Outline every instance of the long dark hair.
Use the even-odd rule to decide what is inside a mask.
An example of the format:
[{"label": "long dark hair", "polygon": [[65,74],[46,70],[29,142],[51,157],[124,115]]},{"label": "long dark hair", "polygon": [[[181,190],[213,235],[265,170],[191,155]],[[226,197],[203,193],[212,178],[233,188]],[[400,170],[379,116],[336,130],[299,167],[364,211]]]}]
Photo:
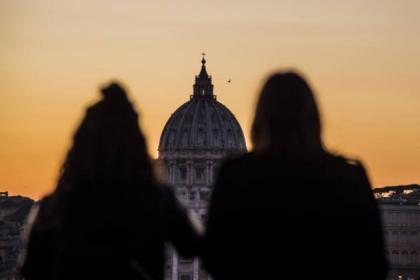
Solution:
[{"label": "long dark hair", "polygon": [[93,207],[97,201],[112,199],[117,193],[119,197],[139,196],[137,195],[154,185],[156,181],[152,166],[151,159],[148,154],[144,137],[138,123],[138,116],[127,96],[125,90],[117,83],[112,83],[101,89],[102,99],[87,109],[86,114],[74,135],[72,146],[69,151],[62,166],[55,193],[53,206],[58,210],[66,208],[69,203],[77,203],[81,196],[90,199]]},{"label": "long dark hair", "polygon": [[308,158],[315,158],[325,153],[321,135],[321,124],[319,112],[313,92],[306,81],[298,74],[294,72],[280,72],[270,76],[263,87],[258,100],[254,119],[251,132],[251,137],[255,151],[260,152],[281,155],[290,159]]}]

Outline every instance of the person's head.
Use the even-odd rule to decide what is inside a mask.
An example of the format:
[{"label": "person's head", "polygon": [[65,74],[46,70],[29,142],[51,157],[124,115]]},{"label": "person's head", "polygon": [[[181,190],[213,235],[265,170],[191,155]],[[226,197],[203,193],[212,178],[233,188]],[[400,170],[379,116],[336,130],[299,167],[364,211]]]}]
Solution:
[{"label": "person's head", "polygon": [[279,154],[288,158],[310,158],[322,154],[324,150],[321,135],[321,125],[319,112],[313,92],[306,81],[298,74],[294,72],[280,72],[270,76],[263,87],[257,103],[254,120],[252,126],[251,136],[255,152],[266,153]]},{"label": "person's head", "polygon": [[88,191],[108,192],[114,187],[118,192],[137,184],[137,188],[141,188],[141,183],[151,183],[155,180],[152,168],[151,160],[148,154],[144,137],[138,123],[138,116],[127,96],[125,90],[117,83],[113,82],[101,89],[102,99],[87,109],[86,114],[74,135],[72,145],[63,164],[57,189],[75,190]]}]

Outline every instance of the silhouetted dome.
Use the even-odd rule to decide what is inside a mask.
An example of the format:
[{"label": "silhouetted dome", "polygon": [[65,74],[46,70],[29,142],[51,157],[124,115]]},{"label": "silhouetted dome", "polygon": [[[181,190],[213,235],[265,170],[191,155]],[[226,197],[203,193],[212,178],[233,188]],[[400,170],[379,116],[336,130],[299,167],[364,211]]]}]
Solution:
[{"label": "silhouetted dome", "polygon": [[235,117],[226,106],[217,101],[215,95],[213,95],[213,86],[211,82],[211,77],[207,73],[205,66],[206,61],[203,59],[200,74],[195,77],[194,92],[189,101],[180,106],[171,116],[167,122],[161,135],[159,147],[159,151],[173,151],[198,149],[203,150],[209,149],[234,150],[241,152],[246,150],[245,142],[242,130],[238,122]]},{"label": "silhouetted dome", "polygon": [[165,126],[160,140],[159,151],[163,151],[185,149],[215,149],[213,148],[226,149],[245,150],[245,143],[243,134],[240,125],[232,113],[222,104],[213,98],[205,97],[194,97],[184,104],[173,113]]}]

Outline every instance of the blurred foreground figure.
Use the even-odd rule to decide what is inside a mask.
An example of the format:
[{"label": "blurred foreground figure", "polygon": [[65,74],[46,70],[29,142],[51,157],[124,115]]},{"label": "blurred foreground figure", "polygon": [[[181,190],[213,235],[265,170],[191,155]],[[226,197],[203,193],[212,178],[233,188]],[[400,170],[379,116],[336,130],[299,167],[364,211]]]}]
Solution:
[{"label": "blurred foreground figure", "polygon": [[127,97],[123,88],[114,83],[102,89],[103,99],[88,109],[86,115],[74,136],[73,144],[64,162],[56,190],[51,194],[42,199],[27,241],[26,253],[22,257],[22,274],[27,279],[131,279],[157,280],[163,279],[164,259],[164,241],[172,242],[180,254],[186,257],[193,257],[197,251],[198,236],[185,211],[177,201],[171,189],[158,183],[153,172],[151,161],[147,152],[145,141],[138,124],[138,117]]},{"label": "blurred foreground figure", "polygon": [[204,241],[203,259],[205,266],[216,280],[229,279],[384,279],[387,271],[380,217],[367,175],[360,162],[353,162],[325,151],[322,141],[320,116],[313,93],[303,78],[294,73],[279,73],[270,77],[263,88],[257,105],[252,130],[253,152],[228,161],[222,167],[215,185],[209,212],[207,231]]}]

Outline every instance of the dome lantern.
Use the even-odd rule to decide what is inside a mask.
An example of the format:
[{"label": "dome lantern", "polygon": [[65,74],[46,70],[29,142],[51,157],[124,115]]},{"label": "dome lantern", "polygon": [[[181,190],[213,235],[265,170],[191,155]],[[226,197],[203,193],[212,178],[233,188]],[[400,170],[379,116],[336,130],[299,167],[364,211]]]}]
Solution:
[{"label": "dome lantern", "polygon": [[212,80],[211,76],[209,76],[206,69],[206,64],[205,55],[203,52],[202,57],[203,55],[201,62],[202,63],[201,70],[198,76],[195,76],[195,83],[193,86],[193,98],[196,97],[210,97],[214,98],[213,91],[213,87]]}]

